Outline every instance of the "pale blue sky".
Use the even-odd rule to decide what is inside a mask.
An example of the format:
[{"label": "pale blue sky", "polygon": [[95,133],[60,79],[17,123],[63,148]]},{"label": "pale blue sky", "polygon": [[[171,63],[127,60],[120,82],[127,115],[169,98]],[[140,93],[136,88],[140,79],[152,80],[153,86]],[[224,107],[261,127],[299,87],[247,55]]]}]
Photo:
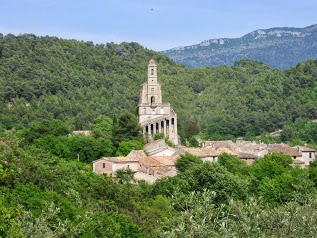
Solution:
[{"label": "pale blue sky", "polygon": [[56,36],[69,39],[70,38],[98,43],[134,41],[150,49],[157,50],[164,50],[179,46],[195,44],[207,39],[218,38],[228,38],[239,37],[254,30],[281,26],[302,27],[317,24],[317,0],[209,0],[150,0],[146,1],[140,0],[18,0],[0,0],[0,33],[9,34],[33,33],[37,35],[45,35]]}]

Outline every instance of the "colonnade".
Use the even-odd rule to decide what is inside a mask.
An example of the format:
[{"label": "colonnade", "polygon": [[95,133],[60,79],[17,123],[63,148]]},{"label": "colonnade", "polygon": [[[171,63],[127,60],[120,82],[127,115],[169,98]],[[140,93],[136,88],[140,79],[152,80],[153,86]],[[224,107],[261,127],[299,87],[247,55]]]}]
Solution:
[{"label": "colonnade", "polygon": [[175,138],[177,141],[177,124],[176,120],[178,120],[174,117],[169,117],[171,118],[164,118],[166,119],[155,121],[157,120],[152,120],[146,124],[143,125],[143,134],[145,137],[146,138],[153,138],[154,134],[163,133],[165,137],[172,141],[174,144],[175,142]]}]

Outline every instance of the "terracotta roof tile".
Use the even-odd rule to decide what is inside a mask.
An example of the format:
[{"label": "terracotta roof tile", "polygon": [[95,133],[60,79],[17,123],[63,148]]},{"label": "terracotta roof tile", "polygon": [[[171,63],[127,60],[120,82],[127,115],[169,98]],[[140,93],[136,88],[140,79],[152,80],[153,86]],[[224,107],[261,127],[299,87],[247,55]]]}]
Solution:
[{"label": "terracotta roof tile", "polygon": [[240,152],[239,151],[237,157],[241,159],[255,159],[259,157],[257,156],[252,154]]},{"label": "terracotta roof tile", "polygon": [[283,144],[269,144],[268,151],[271,153],[280,153],[291,156],[301,156],[301,155],[298,151],[298,150],[287,145]]},{"label": "terracotta roof tile", "polygon": [[296,150],[298,147],[300,151],[307,152],[314,152],[317,150],[308,147],[306,146],[298,146],[294,147]]},{"label": "terracotta roof tile", "polygon": [[177,156],[157,156],[153,157],[158,161],[165,166],[174,166],[177,159]]},{"label": "terracotta roof tile", "polygon": [[142,158],[139,160],[141,164],[143,164],[147,166],[153,167],[154,166],[165,166],[153,157],[144,157],[146,158]]},{"label": "terracotta roof tile", "polygon": [[[100,160],[104,160],[118,163],[133,162],[137,162],[141,159],[137,158],[133,157],[134,158],[130,157],[128,158],[126,157],[104,157],[100,159]],[[99,160],[95,160],[97,161],[92,161],[94,162],[99,161]]]},{"label": "terracotta roof tile", "polygon": [[205,143],[206,147],[209,146],[209,147],[218,148],[224,148],[233,149],[235,148],[235,144],[232,141],[228,140],[229,141],[206,141]]},{"label": "terracotta roof tile", "polygon": [[202,158],[203,157],[215,156],[219,156],[220,153],[215,148],[207,147],[197,148],[187,147],[182,149],[185,151],[191,154]]},{"label": "terracotta roof tile", "polygon": [[142,158],[146,157],[146,155],[144,151],[142,150],[133,150],[125,157],[128,158],[132,158],[130,157],[135,158]]}]

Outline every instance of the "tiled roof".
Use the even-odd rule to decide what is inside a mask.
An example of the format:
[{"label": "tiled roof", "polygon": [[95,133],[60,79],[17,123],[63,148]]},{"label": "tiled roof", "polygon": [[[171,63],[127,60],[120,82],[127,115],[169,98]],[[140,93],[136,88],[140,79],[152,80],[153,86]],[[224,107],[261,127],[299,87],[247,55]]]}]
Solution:
[{"label": "tiled roof", "polygon": [[146,157],[144,158],[140,158],[139,162],[142,164],[143,164],[150,167],[157,166],[165,166],[153,157]]},{"label": "tiled roof", "polygon": [[98,160],[94,161],[93,162],[93,163],[98,161],[103,160],[119,163],[132,162],[137,162],[141,159],[137,158],[133,157],[134,158],[130,157],[128,158],[126,157],[104,157]]},{"label": "tiled roof", "polygon": [[301,156],[301,155],[298,151],[298,150],[287,145],[283,144],[269,144],[268,151],[271,153],[280,153],[291,156]]},{"label": "tiled roof", "polygon": [[146,157],[146,155],[144,151],[142,150],[133,150],[125,157],[128,158],[141,158]]},{"label": "tiled roof", "polygon": [[163,175],[167,173],[171,170],[173,170],[169,168],[164,166],[161,166],[157,167],[153,167],[150,169],[159,175]]},{"label": "tiled roof", "polygon": [[186,152],[199,157],[205,157],[214,156],[218,156],[220,155],[219,151],[218,151],[214,148],[209,147],[195,148],[191,147],[187,147],[182,149],[185,151],[187,151]]},{"label": "tiled roof", "polygon": [[206,148],[207,146],[215,148],[224,148],[233,149],[235,148],[235,144],[232,141],[228,140],[226,141],[206,141],[205,144]]},{"label": "tiled roof", "polygon": [[306,146],[297,146],[294,148],[299,148],[300,151],[305,152],[314,152],[317,150],[308,147]]},{"label": "tiled roof", "polygon": [[238,156],[238,152],[233,151],[232,149],[224,148],[219,148],[216,150],[220,153],[218,154],[223,154],[224,153],[229,154],[234,156]]},{"label": "tiled roof", "polygon": [[158,161],[165,166],[174,166],[177,159],[177,156],[157,156],[153,157]]},{"label": "tiled roof", "polygon": [[247,153],[239,152],[237,156],[238,158],[243,159],[254,159],[258,158],[258,156],[251,154]]}]

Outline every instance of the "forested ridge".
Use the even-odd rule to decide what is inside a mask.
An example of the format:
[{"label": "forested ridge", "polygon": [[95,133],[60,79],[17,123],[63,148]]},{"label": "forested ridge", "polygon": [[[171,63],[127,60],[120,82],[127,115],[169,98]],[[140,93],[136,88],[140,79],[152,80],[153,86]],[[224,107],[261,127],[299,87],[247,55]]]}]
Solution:
[{"label": "forested ridge", "polygon": [[[126,155],[133,149],[142,149],[144,143],[136,117],[136,111],[140,86],[146,79],[147,64],[151,58],[155,59],[159,70],[158,75],[162,88],[164,100],[170,102],[178,115],[181,135],[189,137],[202,131],[201,136],[207,138],[231,138],[237,136],[251,137],[283,127],[283,132],[280,139],[284,141],[295,140],[316,143],[317,125],[310,120],[316,118],[316,91],[317,61],[308,61],[284,71],[273,70],[259,62],[244,60],[238,62],[232,67],[188,69],[155,52],[144,48],[136,43],[97,45],[93,43],[59,39],[55,37],[38,37],[31,34],[16,36],[10,34],[0,37],[0,150],[0,237],[161,237],[314,237],[317,230],[317,162],[313,162],[305,169],[290,166],[292,159],[288,156],[277,154],[267,155],[250,166],[240,159],[224,154],[220,156],[217,163],[203,162],[198,158],[189,154],[182,155],[176,162],[177,176],[158,179],[152,186],[143,181],[135,181],[131,170],[119,170],[115,177],[93,173],[91,162],[104,156]],[[92,134],[87,136],[70,134],[73,129],[90,129]]]},{"label": "forested ridge", "polygon": [[0,34],[0,94],[1,98],[0,127],[9,128],[20,126],[29,126],[32,121],[38,122],[44,119],[59,119],[67,123],[73,129],[90,129],[90,125],[99,115],[112,116],[124,109],[136,113],[140,85],[146,81],[148,60],[153,58],[158,66],[158,76],[162,89],[164,101],[170,102],[184,127],[188,124],[195,122],[207,138],[226,136],[243,136],[248,132],[256,135],[282,128],[284,124],[292,122],[299,118],[317,119],[317,61],[306,61],[292,68],[282,71],[272,69],[261,63],[255,61],[241,60],[231,67],[224,66],[189,69],[173,62],[163,55],[144,48],[136,43],[122,43],[118,45],[113,43],[95,45],[91,42],[82,42],[74,40],[65,40],[50,36],[40,37],[30,34],[16,36],[9,34],[4,36]]}]

